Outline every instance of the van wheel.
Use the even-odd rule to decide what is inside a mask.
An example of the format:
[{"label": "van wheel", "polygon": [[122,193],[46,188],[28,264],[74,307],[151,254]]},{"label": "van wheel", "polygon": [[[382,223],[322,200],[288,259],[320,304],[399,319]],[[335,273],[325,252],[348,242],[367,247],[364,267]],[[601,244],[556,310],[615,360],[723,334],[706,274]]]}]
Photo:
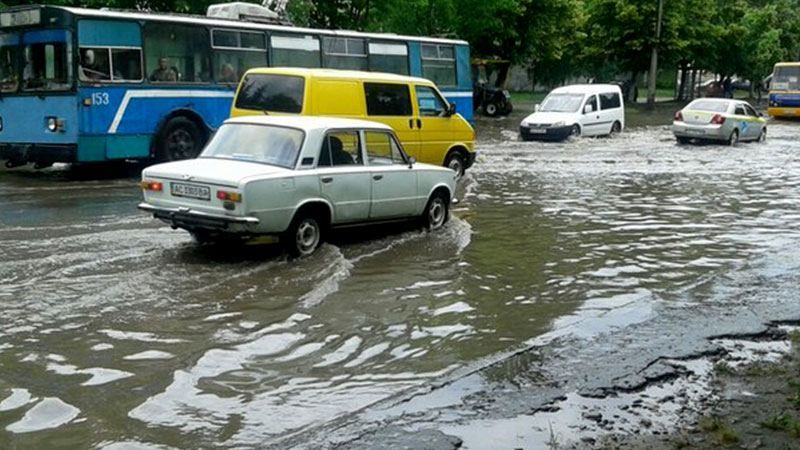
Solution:
[{"label": "van wheel", "polygon": [[612,126],[610,133],[612,135],[618,134],[621,132],[622,128],[621,124],[619,121],[615,121]]},{"label": "van wheel", "polygon": [[449,202],[445,195],[440,190],[432,195],[423,213],[422,220],[423,226],[430,231],[436,230],[442,227],[449,219]]},{"label": "van wheel", "polygon": [[573,137],[579,137],[581,134],[581,129],[579,125],[578,124],[574,124],[571,129],[570,132],[570,136]]},{"label": "van wheel", "polygon": [[485,114],[490,117],[494,117],[498,115],[498,110],[499,112],[498,106],[494,103],[489,103],[485,105],[484,110]]},{"label": "van wheel", "polygon": [[170,120],[164,127],[158,142],[158,151],[157,156],[160,161],[173,161],[196,158],[199,154],[204,143],[201,131],[195,122],[184,117],[177,117]]},{"label": "van wheel", "polygon": [[313,254],[322,241],[322,227],[321,222],[315,215],[301,211],[294,219],[287,230],[281,237],[281,242],[290,256],[294,258],[305,257]]},{"label": "van wheel", "polygon": [[457,180],[464,176],[465,170],[465,164],[464,157],[457,150],[449,154],[444,165],[457,173]]}]

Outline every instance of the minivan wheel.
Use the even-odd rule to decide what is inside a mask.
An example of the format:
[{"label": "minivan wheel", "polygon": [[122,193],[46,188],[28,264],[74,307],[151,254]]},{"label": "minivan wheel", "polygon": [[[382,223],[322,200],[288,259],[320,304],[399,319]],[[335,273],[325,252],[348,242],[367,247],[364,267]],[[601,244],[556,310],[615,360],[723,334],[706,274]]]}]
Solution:
[{"label": "minivan wheel", "polygon": [[436,192],[430,199],[423,214],[422,220],[424,227],[430,231],[436,230],[442,227],[449,219],[449,203],[445,195],[440,192]]},{"label": "minivan wheel", "polygon": [[620,133],[622,128],[621,124],[619,121],[615,121],[612,126],[610,134],[612,135]]},{"label": "minivan wheel", "polygon": [[579,137],[581,134],[581,129],[579,125],[578,124],[574,124],[571,129],[570,132],[570,136],[573,137]]},{"label": "minivan wheel", "polygon": [[292,222],[288,229],[281,237],[281,241],[289,255],[294,258],[305,257],[313,254],[322,241],[322,231],[321,222],[313,215],[301,212]]},{"label": "minivan wheel", "polygon": [[739,140],[739,134],[738,130],[734,129],[729,137],[728,144],[731,146],[735,146],[738,144]]},{"label": "minivan wheel", "polygon": [[464,176],[465,170],[465,166],[464,157],[457,151],[455,151],[449,154],[445,163],[445,166],[456,172],[457,176],[457,180]]}]

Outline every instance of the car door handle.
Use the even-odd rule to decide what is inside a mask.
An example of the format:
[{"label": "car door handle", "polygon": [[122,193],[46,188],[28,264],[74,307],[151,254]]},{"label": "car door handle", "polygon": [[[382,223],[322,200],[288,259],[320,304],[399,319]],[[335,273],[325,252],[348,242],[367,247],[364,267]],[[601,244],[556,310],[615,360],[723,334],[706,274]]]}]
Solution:
[{"label": "car door handle", "polygon": [[414,127],[413,123],[413,119],[409,119],[409,128],[413,129]]},{"label": "car door handle", "polygon": [[417,119],[417,126],[420,130],[422,127],[422,123],[421,119]]},{"label": "car door handle", "polygon": [[333,181],[333,177],[322,177],[321,180],[322,183],[331,183]]},{"label": "car door handle", "polygon": [[383,175],[373,175],[373,180],[374,180],[378,181],[383,179]]}]

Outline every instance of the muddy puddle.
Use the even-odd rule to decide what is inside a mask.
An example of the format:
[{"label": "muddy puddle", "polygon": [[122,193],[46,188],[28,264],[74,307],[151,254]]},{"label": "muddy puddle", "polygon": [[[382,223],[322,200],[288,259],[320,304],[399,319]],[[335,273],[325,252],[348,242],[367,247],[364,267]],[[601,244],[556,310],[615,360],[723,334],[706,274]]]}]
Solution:
[{"label": "muddy puddle", "polygon": [[[619,415],[618,423],[636,424],[648,419],[655,430],[660,426],[657,415],[624,416],[622,396],[605,406],[584,404],[583,381],[596,378],[592,354],[647,346],[652,321],[661,317],[672,334],[681,329],[680,315],[717,314],[750,285],[715,282],[733,272],[748,274],[750,262],[798,244],[800,225],[800,123],[773,123],[765,145],[678,147],[665,127],[638,127],[614,138],[543,144],[517,142],[513,120],[485,122],[478,163],[462,183],[452,221],[438,234],[405,227],[338,236],[309,259],[290,263],[271,246],[199,247],[183,232],[171,230],[134,209],[139,197],[135,172],[76,177],[59,171],[0,171],[0,442],[21,448],[158,448],[326,446],[325,426],[343,421],[354,427],[387,414],[369,406],[439,385],[461,386],[465,392],[524,389],[539,400],[531,403],[508,400],[505,417],[487,417],[480,408],[459,409],[449,403],[464,398],[445,393],[405,414],[452,414],[452,420],[426,422],[443,434],[468,442],[477,419],[499,425],[510,446],[520,432],[530,442],[568,433],[577,422],[603,433],[603,419]],[[664,359],[682,372],[700,377],[653,393],[653,399],[677,389],[702,391],[703,364]],[[760,266],[757,276],[784,276],[791,263]],[[575,406],[551,411],[538,409],[559,399]],[[627,374],[623,365],[608,369],[609,377]],[[553,354],[570,369],[567,373],[551,360]],[[427,429],[408,422],[403,430]],[[561,352],[576,345],[586,351]]]}]

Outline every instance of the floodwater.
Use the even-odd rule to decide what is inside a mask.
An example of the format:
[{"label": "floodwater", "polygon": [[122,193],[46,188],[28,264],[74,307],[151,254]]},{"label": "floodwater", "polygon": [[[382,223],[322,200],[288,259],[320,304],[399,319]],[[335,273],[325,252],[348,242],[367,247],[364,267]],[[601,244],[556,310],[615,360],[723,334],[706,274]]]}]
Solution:
[{"label": "floodwater", "polygon": [[[561,330],[585,337],[637,324],[659,313],[652,299],[678,292],[737,268],[760,255],[782,248],[797,248],[800,233],[800,123],[770,122],[768,143],[737,146],[677,146],[667,127],[632,127],[620,136],[552,144],[516,142],[517,118],[479,122],[481,157],[462,183],[451,222],[435,234],[407,228],[341,235],[310,258],[290,262],[270,245],[219,247],[197,246],[185,232],[172,230],[135,209],[140,198],[135,171],[86,176],[63,170],[0,171],[0,448],[249,448],[280,444],[382,400],[425,386]],[[522,365],[508,378],[524,377],[528,367]]]}]

